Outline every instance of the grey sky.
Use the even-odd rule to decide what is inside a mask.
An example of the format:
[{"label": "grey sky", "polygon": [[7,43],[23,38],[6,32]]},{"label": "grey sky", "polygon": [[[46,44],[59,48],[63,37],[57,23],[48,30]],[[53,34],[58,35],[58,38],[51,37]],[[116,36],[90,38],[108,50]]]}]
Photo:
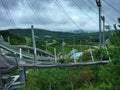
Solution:
[{"label": "grey sky", "polygon": [[[69,31],[81,29],[81,30],[90,31],[98,31],[98,9],[96,5],[95,0],[58,0],[58,1],[62,7],[64,8],[61,8],[61,6],[57,6],[56,1],[56,0],[0,0],[0,30],[10,28],[30,28],[31,25],[34,25],[34,27],[39,28],[41,28],[49,30],[60,31]],[[102,16],[103,14],[106,18],[106,24],[110,24],[111,25],[117,23],[117,18],[120,17],[120,0],[101,0],[102,2]],[[111,7],[104,2],[107,1],[110,5],[114,6],[113,7],[113,8]],[[5,2],[5,1],[9,9],[9,11],[6,7]],[[79,6],[80,7],[76,6],[74,2],[76,2]],[[10,23],[15,21],[15,24]],[[9,16],[8,17],[8,13],[10,12]],[[112,9],[114,8],[115,8],[118,10]],[[11,20],[11,22],[10,22],[10,18]],[[6,8],[6,10],[4,9]]]}]

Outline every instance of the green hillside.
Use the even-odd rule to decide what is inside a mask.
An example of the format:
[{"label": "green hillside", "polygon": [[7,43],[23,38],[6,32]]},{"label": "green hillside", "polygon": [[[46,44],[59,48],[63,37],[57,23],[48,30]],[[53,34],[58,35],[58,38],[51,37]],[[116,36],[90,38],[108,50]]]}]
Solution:
[{"label": "green hillside", "polygon": [[[46,41],[51,42],[55,41],[60,44],[64,38],[64,42],[71,44],[76,43],[76,44],[80,44],[80,40],[82,43],[83,44],[92,44],[90,43],[94,44],[98,43],[99,39],[98,40],[99,36],[98,38],[99,33],[98,32],[88,33],[79,33],[77,34],[65,32],[59,32],[51,31],[40,29],[35,29],[35,35],[37,40],[45,42]],[[15,35],[27,37],[31,38],[31,29],[9,29],[9,31],[8,29],[9,33],[15,34]],[[106,31],[106,38],[108,38],[108,34]]]},{"label": "green hillside", "polygon": [[26,43],[26,41],[24,37],[20,35],[15,35],[17,34],[12,33],[8,30],[4,30],[6,31],[0,31],[0,35],[2,35],[5,41],[8,41],[8,37],[10,39],[10,43],[13,44],[20,44],[18,45],[22,44],[22,45]]},{"label": "green hillside", "polygon": [[[99,33],[97,32],[88,33],[86,32],[78,33],[62,32],[58,32],[46,30],[40,29],[34,29],[35,31],[35,37],[37,42],[41,42],[45,43],[45,41],[49,41],[47,42],[50,43],[55,42],[57,44],[61,44],[64,39],[64,42],[67,44],[78,44],[79,46],[80,42],[82,44],[92,45],[90,44],[94,45],[98,44],[99,40]],[[9,30],[1,31],[0,33],[4,35],[3,36],[7,39],[8,35],[9,36],[14,39],[13,37],[19,37],[18,41],[19,40],[24,41],[23,43],[22,41],[23,45],[25,42],[25,40],[22,39],[25,38],[23,39],[27,38],[31,43],[31,29],[7,29]],[[107,40],[108,36],[109,36],[107,30],[105,33],[105,37]]]}]

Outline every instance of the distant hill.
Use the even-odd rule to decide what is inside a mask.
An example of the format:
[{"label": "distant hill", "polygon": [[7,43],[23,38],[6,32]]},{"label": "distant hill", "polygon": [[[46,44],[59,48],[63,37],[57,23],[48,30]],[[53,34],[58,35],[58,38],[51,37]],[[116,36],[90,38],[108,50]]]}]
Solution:
[{"label": "distant hill", "polygon": [[85,33],[85,31],[83,30],[74,30],[72,31],[69,32],[71,33],[77,34],[81,33]]},{"label": "distant hill", "polygon": [[[67,42],[67,40],[65,39],[70,38],[73,36],[73,33],[63,32],[59,32],[46,30],[40,29],[33,29],[35,30],[35,34],[36,38],[37,38],[43,41],[48,40],[46,41],[51,41],[55,39],[55,40],[60,41],[61,40],[62,42],[63,37]],[[17,35],[23,35],[21,36],[31,37],[31,29],[11,29],[9,30],[11,34],[12,33],[13,33]]]},{"label": "distant hill", "polygon": [[[40,29],[34,29],[35,31],[35,36],[37,40],[45,42],[45,41],[52,42],[54,41],[52,40],[59,42],[57,43],[61,43],[63,39],[66,43],[73,44],[73,42],[80,44],[80,41],[85,44],[91,42],[95,42],[95,43],[99,42],[99,33],[97,32],[88,33],[86,32],[77,33],[76,31],[76,33],[68,32],[59,32],[46,30]],[[31,37],[31,29],[8,29],[7,32],[8,30],[10,34],[11,33],[15,35],[26,37],[32,38]],[[106,37],[107,39],[108,35],[106,32]]]},{"label": "distant hill", "polygon": [[26,41],[24,37],[20,35],[17,35],[13,33],[10,33],[9,30],[4,30],[6,31],[2,30],[4,31],[0,31],[0,37],[2,35],[4,40],[8,42],[8,37],[9,39],[11,44],[20,44],[18,45],[22,44],[22,45],[26,43]]},{"label": "distant hill", "polygon": [[[65,42],[73,43],[73,42],[74,37],[76,42],[80,42],[80,40],[83,41],[91,39],[92,38],[93,40],[95,36],[95,39],[97,39],[98,34],[99,33],[79,33],[65,32],[59,32],[46,30],[40,29],[34,29],[35,31],[35,36],[39,39],[43,41],[46,41],[44,40],[48,41],[52,42],[50,41],[55,40],[61,42],[62,42],[63,38]],[[31,29],[10,29],[9,31],[12,33],[17,34],[15,35],[20,35],[24,36],[31,37]],[[97,41],[99,40],[96,40],[96,42]]]}]

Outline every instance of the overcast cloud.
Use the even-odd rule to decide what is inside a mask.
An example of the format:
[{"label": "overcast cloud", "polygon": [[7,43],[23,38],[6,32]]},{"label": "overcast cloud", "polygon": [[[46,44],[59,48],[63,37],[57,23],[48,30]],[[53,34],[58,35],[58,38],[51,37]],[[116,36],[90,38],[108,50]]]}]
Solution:
[{"label": "overcast cloud", "polygon": [[[35,28],[40,28],[49,30],[60,31],[67,31],[78,30],[80,29],[86,31],[98,31],[98,9],[96,5],[95,0],[58,0],[59,3],[58,4],[56,0],[1,0],[0,3],[0,30],[10,28],[30,28],[31,25],[34,25]],[[116,23],[117,23],[117,18],[120,17],[120,9],[119,11],[120,5],[120,0],[101,0],[102,2],[102,16],[103,14],[106,18],[106,24],[110,24],[111,26]],[[113,7],[113,8],[104,2],[105,1],[107,1],[110,5],[114,6]],[[79,6],[80,7],[76,6],[74,2],[76,2]],[[114,8],[118,9],[117,10],[113,9]],[[7,7],[6,5],[7,3]],[[13,21],[13,25],[12,23]],[[15,21],[15,25],[14,23]],[[61,5],[58,5],[59,4]]]}]

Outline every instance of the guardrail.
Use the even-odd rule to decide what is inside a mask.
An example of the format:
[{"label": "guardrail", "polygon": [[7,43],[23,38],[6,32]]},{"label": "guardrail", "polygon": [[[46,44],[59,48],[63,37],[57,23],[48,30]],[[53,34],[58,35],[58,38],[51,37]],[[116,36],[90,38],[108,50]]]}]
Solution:
[{"label": "guardrail", "polygon": [[[8,43],[4,41],[1,41],[0,43],[0,47],[8,51],[19,55],[20,54],[19,49],[20,48],[14,47]],[[34,59],[34,55],[30,53],[28,53],[24,51],[22,51],[22,56],[29,59]],[[43,56],[39,56],[37,54],[35,59],[38,60],[53,60],[54,58],[47,56],[49,57]]]}]

